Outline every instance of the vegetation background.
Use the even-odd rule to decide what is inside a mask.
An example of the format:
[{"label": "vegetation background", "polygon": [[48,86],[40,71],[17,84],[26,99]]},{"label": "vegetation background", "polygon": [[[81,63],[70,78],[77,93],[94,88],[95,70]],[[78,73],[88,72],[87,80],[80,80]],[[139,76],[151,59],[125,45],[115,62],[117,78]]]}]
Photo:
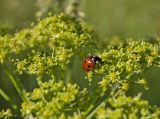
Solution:
[{"label": "vegetation background", "polygon": [[[132,37],[133,38],[138,39],[139,37],[154,40],[154,37],[159,37],[160,33],[160,1],[158,0],[151,1],[151,0],[109,0],[80,0],[80,8],[84,15],[84,20],[90,24],[96,31],[100,40],[99,42],[103,43],[104,41],[108,40],[109,37],[113,37],[118,36],[124,39]],[[57,4],[53,4],[53,6],[49,6],[47,3],[51,2],[53,0],[47,0],[46,4],[43,4],[43,0],[0,0],[0,32],[6,30],[12,34],[24,28],[30,27],[32,23],[37,21],[38,17],[41,19],[48,15],[48,11],[53,13],[54,15],[62,11],[57,8]],[[137,94],[138,91],[145,92],[142,98],[149,100],[150,103],[160,106],[160,100],[159,102],[160,96],[159,90],[160,80],[160,71],[153,68],[146,72],[146,77],[149,82],[149,86],[150,90],[146,91],[139,88],[137,89],[135,85],[133,85],[133,89],[128,92],[129,95]],[[18,95],[15,89],[12,85],[3,71],[0,66],[0,87],[6,91],[17,104],[19,104],[20,97]],[[24,81],[28,90],[32,90],[36,86],[36,82],[33,80],[28,80],[26,81],[24,76],[23,82]],[[1,96],[0,98],[0,109],[3,108],[10,107]],[[80,76],[84,76],[85,74],[81,72],[82,68],[79,72],[75,70],[73,74],[79,75]],[[75,66],[80,67],[78,62]],[[41,4],[45,5],[46,9],[41,5]]]}]

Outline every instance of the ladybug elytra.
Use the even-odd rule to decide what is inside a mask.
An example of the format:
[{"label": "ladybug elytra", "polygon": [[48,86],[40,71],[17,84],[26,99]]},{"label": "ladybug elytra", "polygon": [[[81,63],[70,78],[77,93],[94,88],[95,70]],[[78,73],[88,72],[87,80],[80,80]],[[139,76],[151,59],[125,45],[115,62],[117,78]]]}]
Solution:
[{"label": "ladybug elytra", "polygon": [[88,72],[92,70],[95,66],[97,64],[101,63],[102,59],[100,57],[96,56],[88,56],[90,57],[86,57],[83,62],[83,69]]}]

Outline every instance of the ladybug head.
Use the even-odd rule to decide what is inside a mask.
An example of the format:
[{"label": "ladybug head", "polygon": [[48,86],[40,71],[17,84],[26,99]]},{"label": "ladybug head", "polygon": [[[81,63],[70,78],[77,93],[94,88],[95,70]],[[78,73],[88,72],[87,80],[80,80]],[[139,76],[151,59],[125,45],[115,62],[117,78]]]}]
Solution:
[{"label": "ladybug head", "polygon": [[88,72],[89,70],[90,72],[93,68],[95,64],[93,60],[90,58],[85,58],[83,62],[83,69]]}]

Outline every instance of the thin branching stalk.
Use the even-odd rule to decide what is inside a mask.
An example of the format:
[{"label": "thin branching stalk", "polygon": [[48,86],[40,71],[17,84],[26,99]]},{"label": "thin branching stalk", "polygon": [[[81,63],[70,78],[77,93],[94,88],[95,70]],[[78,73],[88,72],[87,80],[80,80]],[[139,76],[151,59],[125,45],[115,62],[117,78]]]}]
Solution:
[{"label": "thin branching stalk", "polygon": [[99,104],[101,105],[97,105],[99,106],[95,108],[86,118],[86,119],[90,119],[94,116],[98,109],[99,109],[103,106],[105,105],[105,101],[104,101]]},{"label": "thin branching stalk", "polygon": [[10,105],[14,108],[13,109],[17,110],[18,108],[12,101],[8,95],[0,88],[0,95],[8,102],[10,103],[8,104],[12,104]]},{"label": "thin branching stalk", "polygon": [[24,88],[23,90],[21,84],[21,83],[17,81],[7,67],[8,66],[3,65],[3,67],[7,75],[15,88],[23,101],[27,101],[25,94]]}]

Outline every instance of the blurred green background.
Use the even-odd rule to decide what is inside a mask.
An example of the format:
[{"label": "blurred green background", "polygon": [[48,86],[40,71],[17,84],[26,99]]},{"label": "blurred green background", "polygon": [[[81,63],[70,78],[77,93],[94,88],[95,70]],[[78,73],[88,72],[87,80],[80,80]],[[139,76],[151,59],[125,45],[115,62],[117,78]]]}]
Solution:
[{"label": "blurred green background", "polygon": [[[81,0],[80,5],[81,9],[84,13],[85,14],[85,18],[84,19],[95,27],[101,37],[104,37],[110,35],[122,35],[126,37],[138,37],[156,35],[160,33],[160,22],[159,24],[160,18],[160,1],[158,0],[150,1],[152,0],[99,0],[97,3],[97,0]],[[35,15],[37,11],[42,11],[42,12],[46,10],[47,3],[42,1],[53,1],[53,4],[58,4],[53,0],[0,0],[0,24],[8,23],[12,25],[17,28],[21,28],[29,26],[31,22],[35,21],[36,19]],[[48,7],[48,11],[52,11],[52,9]],[[53,5],[51,6],[47,5],[50,7],[56,7]],[[37,1],[39,1],[38,5]],[[56,10],[53,11],[57,12]],[[39,4],[42,3],[42,5]],[[60,0],[63,1],[65,0]]]},{"label": "blurred green background", "polygon": [[[160,36],[160,0],[119,0],[80,0],[80,10],[85,13],[84,20],[93,26],[94,29],[97,33],[102,42],[108,38],[106,37],[116,36],[120,36],[124,38],[129,38],[131,37],[136,38],[141,37]],[[37,16],[43,16],[40,18],[47,16],[48,12],[52,12],[52,14],[56,14],[62,11],[66,4],[58,4],[57,0],[0,0],[0,35],[4,31],[12,33],[17,32],[21,29],[25,28],[30,27],[31,23],[37,21]],[[153,68],[146,72],[146,78],[148,79],[149,83],[150,90],[145,92],[143,97],[149,100],[152,104],[156,104],[160,106],[159,100],[160,96],[159,90],[160,80],[158,80],[160,76],[160,71]],[[2,69],[0,65],[0,87],[7,92],[17,104],[20,100],[15,90]],[[0,108],[6,107],[10,106],[5,103],[5,102],[1,96],[0,98]],[[28,89],[32,90],[33,86],[31,85],[34,80],[27,81],[23,80],[29,88]],[[142,91],[143,89],[138,89],[133,86],[133,90],[130,90],[129,95],[137,93],[140,90]],[[62,2],[65,0],[58,0]],[[6,33],[2,34],[3,35]]]}]

